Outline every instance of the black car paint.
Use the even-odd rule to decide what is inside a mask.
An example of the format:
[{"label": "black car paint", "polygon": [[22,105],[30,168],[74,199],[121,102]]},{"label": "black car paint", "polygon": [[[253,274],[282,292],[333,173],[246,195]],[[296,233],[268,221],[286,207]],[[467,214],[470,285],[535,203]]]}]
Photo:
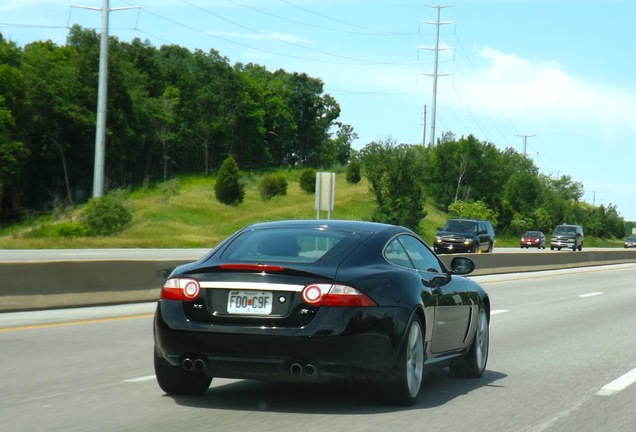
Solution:
[{"label": "black car paint", "polygon": [[[224,270],[219,267],[222,252],[241,232],[236,233],[197,262],[177,267],[169,277],[186,276],[205,281],[236,279],[276,283],[291,276],[300,285],[321,280],[338,282],[359,288],[380,306],[375,307],[313,308],[299,301],[297,293],[291,293],[293,304],[289,313],[278,318],[258,317],[224,318],[222,314],[209,312],[209,297],[193,303],[159,299],[155,315],[154,336],[156,353],[177,367],[185,356],[201,356],[209,366],[205,373],[215,377],[319,381],[335,378],[373,378],[392,369],[404,340],[406,327],[414,314],[419,315],[423,323],[427,365],[440,364],[466,352],[472,342],[477,315],[483,304],[489,310],[488,296],[473,280],[456,277],[438,260],[447,283],[439,284],[441,274],[402,268],[387,262],[380,247],[397,235],[417,236],[406,228],[366,223],[322,221],[324,225],[353,229],[366,238],[355,246],[326,262],[309,266],[299,264],[287,265],[285,274],[242,272]],[[293,363],[312,364],[319,372],[311,375],[291,375],[289,369]],[[248,229],[276,227],[278,223],[256,224]]]}]

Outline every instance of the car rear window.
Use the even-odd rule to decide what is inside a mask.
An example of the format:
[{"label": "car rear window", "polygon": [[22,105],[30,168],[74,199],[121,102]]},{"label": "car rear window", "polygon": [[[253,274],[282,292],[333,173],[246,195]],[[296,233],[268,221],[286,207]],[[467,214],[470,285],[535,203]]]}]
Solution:
[{"label": "car rear window", "polygon": [[266,261],[312,263],[328,255],[337,253],[347,248],[354,243],[360,241],[361,236],[353,232],[308,228],[275,228],[269,229],[248,230],[238,236],[227,248],[221,256],[224,261],[239,262],[259,262]]}]

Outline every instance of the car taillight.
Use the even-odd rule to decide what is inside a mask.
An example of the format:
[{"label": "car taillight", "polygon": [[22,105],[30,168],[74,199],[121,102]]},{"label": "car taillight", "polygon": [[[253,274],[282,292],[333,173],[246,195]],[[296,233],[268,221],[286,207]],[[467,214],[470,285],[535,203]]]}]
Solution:
[{"label": "car taillight", "polygon": [[255,271],[260,272],[279,272],[284,270],[285,268],[281,266],[276,265],[256,264],[221,264],[220,268],[227,270]]},{"label": "car taillight", "polygon": [[331,284],[309,284],[304,287],[301,293],[301,297],[304,302],[313,306],[351,307],[359,307],[378,306],[373,300],[363,293],[351,287],[345,285]]},{"label": "car taillight", "polygon": [[197,280],[189,278],[171,278],[166,281],[163,286],[161,292],[161,299],[188,301],[193,301],[200,295],[200,286]]}]

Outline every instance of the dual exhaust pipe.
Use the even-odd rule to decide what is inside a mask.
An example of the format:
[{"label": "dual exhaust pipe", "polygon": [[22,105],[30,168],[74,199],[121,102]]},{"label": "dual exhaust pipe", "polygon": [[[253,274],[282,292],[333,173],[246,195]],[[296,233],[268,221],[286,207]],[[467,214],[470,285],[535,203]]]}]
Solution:
[{"label": "dual exhaust pipe", "polygon": [[[197,357],[193,358],[189,357],[185,357],[182,361],[181,365],[184,370],[194,372],[201,372],[208,368],[207,362],[203,358]],[[310,363],[305,364],[293,363],[289,369],[290,373],[294,376],[298,376],[303,375],[311,377],[316,375],[317,371],[316,367]]]},{"label": "dual exhaust pipe", "polygon": [[303,375],[308,376],[312,376],[316,375],[317,371],[316,367],[310,363],[303,365],[297,363],[293,363],[290,367],[290,373],[295,376]]},{"label": "dual exhaust pipe", "polygon": [[207,368],[207,364],[205,360],[201,358],[193,358],[187,357],[183,359],[182,364],[183,369],[187,371],[199,372],[203,371]]}]

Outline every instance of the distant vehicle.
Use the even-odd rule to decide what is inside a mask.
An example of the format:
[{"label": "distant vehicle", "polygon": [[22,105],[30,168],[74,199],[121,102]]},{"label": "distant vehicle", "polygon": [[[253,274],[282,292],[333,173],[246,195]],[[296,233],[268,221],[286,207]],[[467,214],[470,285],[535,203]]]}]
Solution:
[{"label": "distant vehicle", "polygon": [[485,220],[467,219],[456,218],[449,220],[443,228],[439,227],[433,243],[434,251],[439,254],[446,253],[455,253],[476,252],[480,251],[487,252],[492,252],[494,246],[495,236],[494,230],[491,223]]},{"label": "distant vehicle", "polygon": [[368,381],[384,403],[412,405],[420,393],[426,369],[445,365],[454,377],[478,378],[484,374],[488,357],[490,306],[488,295],[475,280],[463,277],[473,271],[475,264],[469,257],[455,257],[447,267],[416,233],[403,227],[379,223],[352,221],[293,220],[254,224],[234,233],[197,262],[182,265],[173,270],[163,285],[154,318],[154,369],[159,386],[169,395],[201,395],[207,391],[213,378],[254,379],[315,383],[334,379]]},{"label": "distant vehicle", "polygon": [[542,231],[528,231],[520,238],[520,247],[525,248],[536,247],[540,249],[542,248],[545,249],[546,247],[546,237]]},{"label": "distant vehicle", "polygon": [[580,225],[561,224],[556,226],[552,234],[550,246],[551,250],[557,249],[560,250],[564,248],[581,251],[582,250],[584,238],[583,229]]},{"label": "distant vehicle", "polygon": [[624,248],[635,248],[636,246],[636,237],[628,237],[624,239]]}]

